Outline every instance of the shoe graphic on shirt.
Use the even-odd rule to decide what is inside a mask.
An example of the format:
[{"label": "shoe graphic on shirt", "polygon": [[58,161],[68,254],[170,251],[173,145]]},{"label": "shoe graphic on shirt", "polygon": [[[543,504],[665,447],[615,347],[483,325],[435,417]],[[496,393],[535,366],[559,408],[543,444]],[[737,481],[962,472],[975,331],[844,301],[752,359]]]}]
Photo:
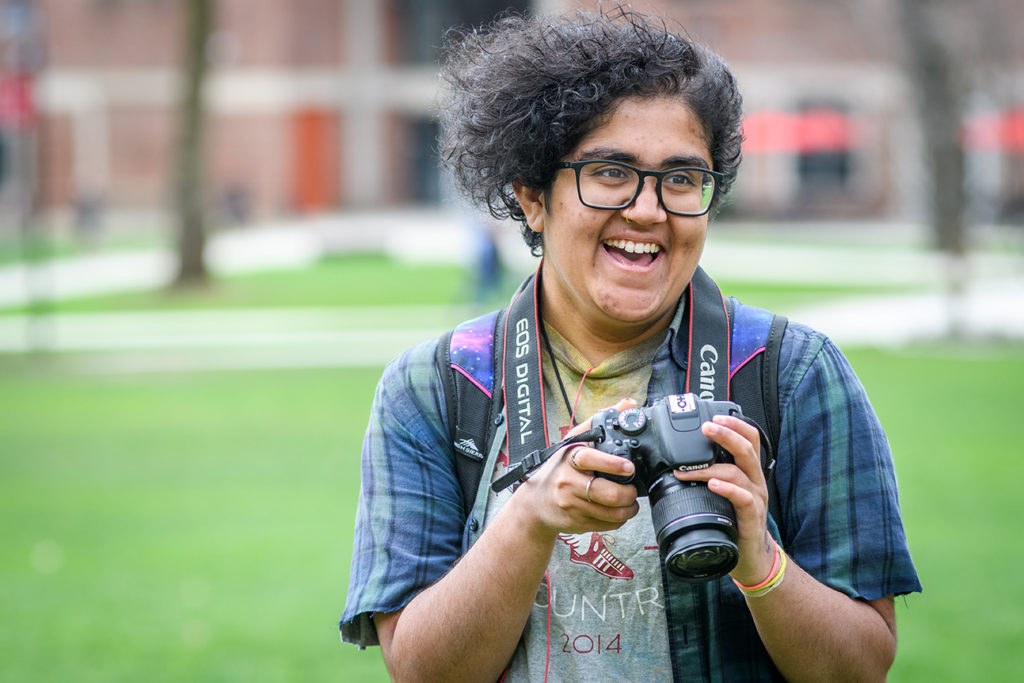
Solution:
[{"label": "shoe graphic on shirt", "polygon": [[[609,578],[630,580],[635,576],[632,570],[612,554],[610,546],[614,544],[614,537],[610,534],[601,534],[594,531],[589,534],[561,534],[557,537],[570,548],[570,561],[577,564],[589,566],[599,573]],[[590,543],[585,552],[580,552],[580,548],[586,543]]]}]

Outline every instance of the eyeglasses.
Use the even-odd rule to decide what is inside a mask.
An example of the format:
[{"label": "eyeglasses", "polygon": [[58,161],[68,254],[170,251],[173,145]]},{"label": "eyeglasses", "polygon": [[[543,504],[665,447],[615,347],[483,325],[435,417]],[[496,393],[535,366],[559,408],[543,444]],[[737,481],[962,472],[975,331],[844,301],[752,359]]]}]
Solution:
[{"label": "eyeglasses", "polygon": [[640,169],[625,163],[606,160],[584,160],[559,163],[558,168],[569,168],[575,171],[579,199],[586,207],[613,210],[625,208],[634,202],[642,191],[644,180],[648,176],[656,179],[656,192],[662,206],[668,213],[683,216],[699,216],[708,212],[715,194],[717,182],[723,178],[723,174],[705,169],[693,167],[680,167],[660,171]]}]

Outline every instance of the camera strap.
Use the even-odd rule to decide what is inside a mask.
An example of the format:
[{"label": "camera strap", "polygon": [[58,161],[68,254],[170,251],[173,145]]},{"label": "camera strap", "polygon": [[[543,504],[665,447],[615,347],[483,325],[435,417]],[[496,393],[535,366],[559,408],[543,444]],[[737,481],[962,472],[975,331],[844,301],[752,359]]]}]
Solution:
[{"label": "camera strap", "polygon": [[600,427],[595,427],[582,433],[570,436],[559,442],[543,449],[533,451],[513,466],[501,477],[492,483],[492,490],[496,492],[513,485],[518,481],[522,481],[535,469],[541,465],[557,451],[571,444],[584,443],[590,443],[600,439],[604,436],[604,429]]},{"label": "camera strap", "polygon": [[678,361],[685,358],[686,375],[684,393],[691,392],[706,400],[729,400],[730,344],[730,320],[724,300],[716,282],[698,266],[684,294],[686,298],[686,309],[684,318],[674,340],[673,349]]},{"label": "camera strap", "polygon": [[503,394],[506,410],[508,446],[510,464],[516,464],[529,453],[545,449],[548,445],[541,353],[539,284],[540,278],[540,265],[536,273],[525,281],[513,296],[503,330]]}]

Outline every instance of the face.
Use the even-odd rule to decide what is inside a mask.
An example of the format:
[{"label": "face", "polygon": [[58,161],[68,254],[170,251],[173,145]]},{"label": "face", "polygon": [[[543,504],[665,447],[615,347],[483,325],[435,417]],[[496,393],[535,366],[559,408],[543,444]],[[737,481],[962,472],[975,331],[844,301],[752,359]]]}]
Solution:
[{"label": "face", "polygon": [[[544,258],[542,268],[544,318],[583,351],[587,336],[626,346],[668,327],[680,296],[696,269],[703,247],[709,216],[687,217],[668,214],[658,202],[654,178],[646,178],[644,188],[633,204],[621,210],[588,209],[578,198],[575,175],[571,169],[559,169],[548,193],[517,187],[517,193],[531,229],[542,234]],[[625,98],[598,128],[589,133],[566,160],[607,159],[622,161],[644,169],[660,170],[680,166],[697,166],[714,170],[701,125],[685,104],[677,98]]]}]

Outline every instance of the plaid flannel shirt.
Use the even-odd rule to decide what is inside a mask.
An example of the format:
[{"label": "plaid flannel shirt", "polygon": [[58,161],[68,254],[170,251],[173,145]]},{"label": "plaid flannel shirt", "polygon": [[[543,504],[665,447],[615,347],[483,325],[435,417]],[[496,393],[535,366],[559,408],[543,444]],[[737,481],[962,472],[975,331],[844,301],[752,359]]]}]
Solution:
[{"label": "plaid flannel shirt", "polygon": [[[782,342],[779,367],[779,402],[782,418],[776,475],[783,519],[769,521],[769,529],[796,563],[818,580],[851,597],[869,600],[921,590],[904,534],[892,457],[886,437],[861,385],[842,353],[822,334],[791,321]],[[441,384],[435,365],[436,339],[413,347],[388,365],[378,385],[363,448],[362,477],[347,602],[340,625],[343,640],[363,646],[378,644],[371,614],[398,610],[449,570],[478,531],[466,527],[467,516],[455,472]],[[675,676],[688,680],[771,680],[775,671],[756,631],[743,597],[728,577],[703,584],[665,583]],[[674,328],[654,358],[647,402],[678,391],[685,363],[670,352]]]}]

